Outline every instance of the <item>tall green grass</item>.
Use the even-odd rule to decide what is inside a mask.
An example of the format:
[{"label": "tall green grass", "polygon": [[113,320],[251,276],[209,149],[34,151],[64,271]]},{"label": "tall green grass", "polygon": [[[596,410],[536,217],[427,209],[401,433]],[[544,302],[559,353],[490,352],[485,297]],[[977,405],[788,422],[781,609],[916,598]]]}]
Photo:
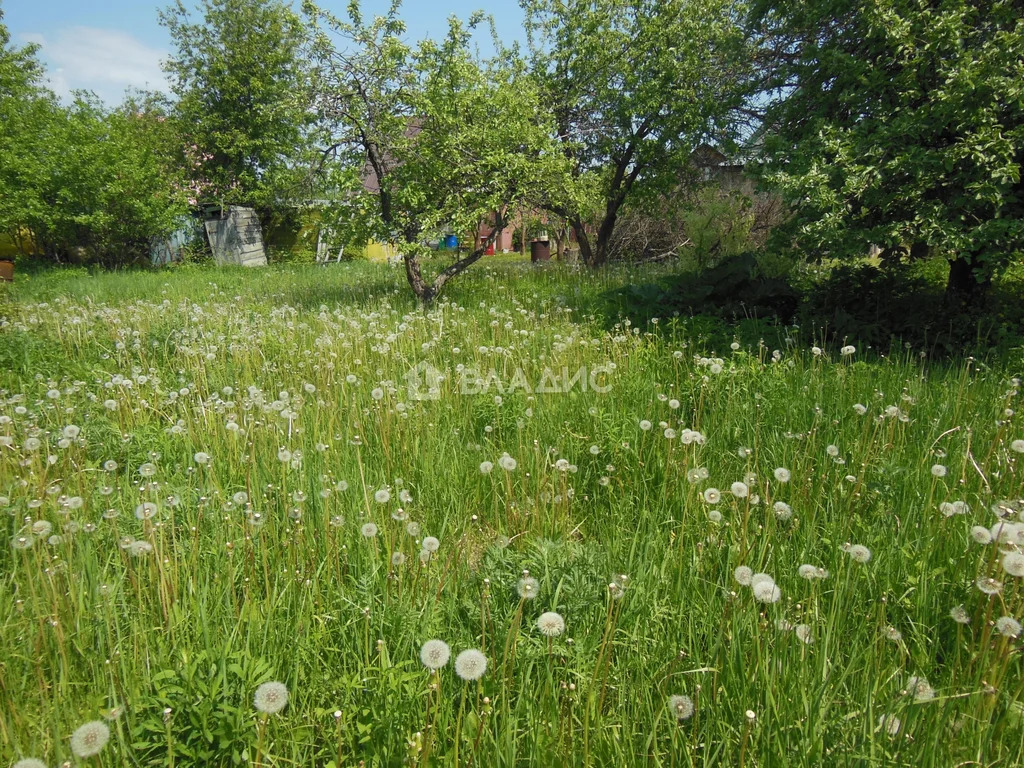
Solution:
[{"label": "tall green grass", "polygon": [[[1020,641],[1002,616],[1024,619],[1021,584],[1001,563],[1022,546],[1018,382],[1008,364],[970,360],[934,366],[909,349],[883,356],[869,350],[811,350],[816,340],[797,328],[707,326],[700,320],[666,317],[644,327],[600,314],[604,293],[651,274],[613,270],[597,275],[505,263],[471,273],[430,312],[416,309],[395,270],[373,265],[45,276],[16,284],[0,310],[0,503],[8,543],[0,551],[0,759],[115,766],[651,765],[655,766],[1012,765],[1023,760]],[[112,737],[95,758],[74,758],[70,735],[93,719],[107,723]],[[424,360],[443,373],[437,399],[410,398],[406,373]],[[255,688],[272,679],[288,686],[288,704],[274,715],[254,708]],[[488,669],[478,681],[461,681],[453,666],[465,648],[483,651]],[[423,667],[420,648],[433,638],[451,646],[451,661],[435,673]],[[528,392],[512,382],[537,384],[584,370],[569,391]],[[552,610],[564,617],[565,632],[549,638],[536,621]],[[751,589],[740,566],[771,577],[776,588]],[[672,696],[689,696],[693,715],[679,720]],[[974,542],[1003,519],[997,545]],[[988,596],[975,583],[984,577],[1004,584]],[[537,579],[536,596],[519,594],[522,579]],[[459,381],[472,368],[490,386]],[[426,536],[439,540],[437,552],[421,554]],[[826,577],[803,579],[801,564]]]}]

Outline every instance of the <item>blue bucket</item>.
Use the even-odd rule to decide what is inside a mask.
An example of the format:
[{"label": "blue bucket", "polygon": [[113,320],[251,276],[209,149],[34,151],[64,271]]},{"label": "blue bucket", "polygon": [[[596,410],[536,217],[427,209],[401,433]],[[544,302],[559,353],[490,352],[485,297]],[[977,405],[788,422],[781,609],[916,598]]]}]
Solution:
[{"label": "blue bucket", "polygon": [[444,239],[444,247],[448,249],[457,249],[458,245],[458,239],[456,235],[447,235]]}]

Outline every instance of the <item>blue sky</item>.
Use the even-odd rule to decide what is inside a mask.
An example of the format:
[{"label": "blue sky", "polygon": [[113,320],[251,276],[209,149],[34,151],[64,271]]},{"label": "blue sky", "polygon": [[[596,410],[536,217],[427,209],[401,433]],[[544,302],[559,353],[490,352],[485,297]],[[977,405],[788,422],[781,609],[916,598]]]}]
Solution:
[{"label": "blue sky", "polygon": [[[170,39],[157,20],[157,10],[170,4],[170,0],[153,3],[134,0],[0,0],[6,24],[14,41],[21,44],[32,42],[41,45],[41,57],[46,65],[52,89],[65,98],[72,89],[90,89],[110,104],[118,103],[128,87],[166,90],[166,82],[159,63],[169,53]],[[500,32],[505,40],[523,40],[522,17],[517,0],[404,0],[402,12],[411,40],[441,36],[446,29],[447,17],[453,14],[465,19],[474,11],[482,9],[494,16]],[[361,0],[365,15],[384,12],[390,4],[389,0]],[[348,0],[321,0],[320,6],[342,16]],[[490,47],[487,33],[481,35],[481,47]],[[185,0],[186,7],[194,7],[197,0]]]}]

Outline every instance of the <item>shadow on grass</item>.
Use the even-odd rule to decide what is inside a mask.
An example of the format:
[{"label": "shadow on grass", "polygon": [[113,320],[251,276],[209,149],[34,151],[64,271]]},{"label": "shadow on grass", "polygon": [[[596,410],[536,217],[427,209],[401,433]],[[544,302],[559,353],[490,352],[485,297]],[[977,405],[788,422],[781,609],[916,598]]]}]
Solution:
[{"label": "shadow on grass", "polygon": [[729,343],[736,335],[749,339],[752,334],[788,335],[791,326],[799,326],[804,342],[825,345],[852,344],[881,353],[910,348],[934,359],[955,359],[969,356],[1006,358],[1024,346],[1024,281],[1019,277],[1007,277],[995,283],[983,305],[952,311],[946,301],[940,271],[904,264],[881,267],[866,264],[837,266],[822,277],[797,279],[760,275],[755,257],[743,255],[709,270],[672,275],[652,282],[624,286],[601,294],[599,310],[611,326],[621,317],[629,317],[636,324],[654,331],[667,326],[672,317],[688,317],[711,340]]}]

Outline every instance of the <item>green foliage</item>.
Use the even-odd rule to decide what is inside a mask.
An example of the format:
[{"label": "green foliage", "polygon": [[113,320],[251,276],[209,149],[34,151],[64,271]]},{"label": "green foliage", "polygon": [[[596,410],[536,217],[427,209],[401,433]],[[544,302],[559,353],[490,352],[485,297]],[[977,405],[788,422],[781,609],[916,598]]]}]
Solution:
[{"label": "green foliage", "polygon": [[0,196],[0,230],[19,242],[25,224],[46,215],[48,206],[39,189],[49,170],[56,150],[48,141],[48,128],[56,118],[59,110],[54,95],[43,87],[43,67],[37,60],[37,46],[13,47],[0,8],[0,126],[0,187],[4,192]]},{"label": "green foliage", "polygon": [[177,142],[163,103],[147,95],[127,99],[121,107],[109,111],[88,94],[80,93],[71,107],[65,109],[41,85],[42,70],[32,49],[11,49],[7,29],[0,23],[0,124],[0,184],[7,192],[0,197],[0,228],[17,240],[29,233],[36,246],[51,258],[97,261],[109,265],[123,264],[148,255],[150,239],[169,233],[184,210],[184,196],[177,191],[181,180],[175,155]]},{"label": "green foliage", "polygon": [[1024,18],[1017,0],[897,0],[890,2],[767,0],[756,4],[753,16],[757,32],[779,51],[768,87],[782,89],[782,97],[769,109],[766,125],[764,180],[778,187],[797,208],[789,233],[806,252],[834,257],[865,256],[870,245],[899,250],[919,243],[970,265],[975,271],[953,275],[980,285],[1021,255],[1024,245],[1024,181],[1020,175],[1024,153]]},{"label": "green foliage", "polygon": [[681,0],[601,0],[597,2],[562,2],[558,0],[522,0],[531,44],[533,74],[543,89],[543,101],[551,113],[562,149],[570,161],[569,178],[538,199],[555,214],[571,221],[585,262],[604,263],[620,211],[628,202],[675,191],[683,179],[691,151],[708,138],[729,144],[736,132],[736,109],[741,105],[746,57],[739,19],[745,6],[741,0],[712,0],[698,3]]},{"label": "green foliage", "polygon": [[252,696],[257,686],[273,678],[271,666],[265,661],[251,658],[245,653],[212,654],[202,650],[193,655],[187,651],[173,668],[157,671],[148,680],[148,689],[134,696],[132,719],[132,746],[144,766],[160,766],[173,764],[182,768],[201,768],[212,765],[234,766],[251,764],[249,752],[256,739],[256,719],[252,706]]},{"label": "green foliage", "polygon": [[160,21],[167,29],[176,47],[165,66],[177,101],[175,112],[183,142],[184,162],[189,174],[189,193],[192,201],[262,206],[302,196],[308,171],[308,129],[311,117],[308,96],[308,70],[303,50],[306,32],[298,16],[281,0],[202,0],[200,19],[193,19],[180,0],[173,5],[160,13]]},{"label": "green foliage", "polygon": [[[515,57],[500,56],[479,62],[471,49],[470,32],[480,19],[475,16],[466,26],[453,16],[445,37],[439,42],[426,40],[414,48],[404,41],[404,25],[397,16],[399,4],[394,2],[388,14],[366,24],[354,3],[345,22],[307,2],[306,11],[318,26],[314,41],[317,101],[325,130],[327,187],[336,191],[333,213],[337,228],[348,231],[351,239],[396,244],[405,258],[410,283],[419,298],[430,302],[450,279],[482,256],[482,248],[444,269],[430,282],[420,275],[419,257],[430,252],[424,241],[438,233],[475,231],[481,221],[501,223],[534,191],[561,183],[567,162],[552,140],[553,126],[539,107],[541,94]],[[339,37],[347,42],[347,48],[338,46]]]},{"label": "green foliage", "polygon": [[699,268],[705,268],[734,257],[750,248],[751,231],[754,224],[753,203],[749,198],[738,193],[732,193],[713,187],[708,187],[699,191],[693,204],[682,213],[683,228],[692,245],[692,256]]},{"label": "green foliage", "polygon": [[154,99],[128,100],[121,107],[109,111],[83,93],[71,108],[58,114],[48,139],[63,150],[60,158],[56,158],[42,190],[46,200],[53,200],[53,207],[41,217],[27,223],[39,239],[64,255],[75,248],[85,249],[85,258],[107,265],[121,265],[148,258],[151,239],[169,235],[187,209],[175,155],[175,135],[164,106]]}]

